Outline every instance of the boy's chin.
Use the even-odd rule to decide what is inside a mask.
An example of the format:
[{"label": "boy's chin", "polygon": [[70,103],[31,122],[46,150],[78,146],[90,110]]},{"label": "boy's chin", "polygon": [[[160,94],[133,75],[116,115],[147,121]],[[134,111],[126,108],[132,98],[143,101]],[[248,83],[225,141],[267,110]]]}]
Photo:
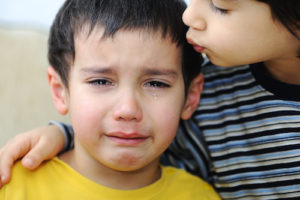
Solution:
[{"label": "boy's chin", "polygon": [[116,158],[107,166],[116,171],[125,172],[133,172],[143,170],[145,169],[159,166],[159,159],[151,160],[149,161],[145,160],[145,157],[141,158],[142,157],[137,157],[133,155],[121,155],[123,156],[118,156],[118,158]]}]

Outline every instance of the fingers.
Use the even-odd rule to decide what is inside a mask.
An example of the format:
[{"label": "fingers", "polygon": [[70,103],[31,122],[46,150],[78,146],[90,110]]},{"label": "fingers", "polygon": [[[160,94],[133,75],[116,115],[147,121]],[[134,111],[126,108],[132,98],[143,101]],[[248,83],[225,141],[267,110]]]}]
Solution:
[{"label": "fingers", "polygon": [[29,150],[31,145],[30,141],[24,141],[23,138],[24,137],[22,134],[16,136],[6,144],[6,145],[1,148],[0,153],[0,169],[1,185],[6,184],[10,181],[11,175],[11,169],[15,161],[24,155]]},{"label": "fingers", "polygon": [[[5,178],[3,174],[1,177],[1,170],[0,172],[0,188],[5,184],[3,183],[2,182],[2,176],[4,181]],[[0,159],[1,157],[3,149],[2,151],[3,147],[4,148],[3,146],[0,150]]]},{"label": "fingers", "polygon": [[32,170],[37,168],[43,161],[51,158],[56,155],[59,151],[60,149],[57,150],[57,152],[54,148],[54,145],[49,145],[47,140],[45,139],[41,139],[24,157],[22,160],[22,165],[26,168]]},{"label": "fingers", "polygon": [[[37,129],[39,133],[38,141],[36,142],[32,145],[32,149],[26,154],[22,160],[22,165],[26,168],[31,170],[35,169],[44,161],[52,158],[58,154],[63,148],[65,140],[64,141],[64,136],[59,127],[52,125],[48,126]],[[44,134],[39,134],[42,133]]]},{"label": "fingers", "polygon": [[39,128],[16,136],[0,149],[0,187],[9,182],[11,178],[11,169],[15,161],[22,157],[26,154],[26,156],[22,159],[22,163],[24,167],[31,170],[36,168],[40,165],[42,161],[49,159],[53,157],[61,151],[64,145],[64,136],[59,127],[51,125]]},{"label": "fingers", "polygon": [[44,161],[52,158],[58,154],[62,149],[64,145],[65,139],[64,141],[64,136],[59,127],[53,125],[49,125],[51,126],[42,127],[32,131],[36,133],[36,140],[31,140],[33,141],[31,150],[26,154],[22,160],[22,165],[26,168],[31,170],[35,169]]}]

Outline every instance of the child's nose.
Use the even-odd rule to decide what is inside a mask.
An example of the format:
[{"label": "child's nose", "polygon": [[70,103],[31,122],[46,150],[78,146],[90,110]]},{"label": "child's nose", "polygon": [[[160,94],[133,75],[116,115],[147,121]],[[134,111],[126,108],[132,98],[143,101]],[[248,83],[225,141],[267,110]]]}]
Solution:
[{"label": "child's nose", "polygon": [[137,122],[141,121],[142,117],[142,110],[139,102],[136,96],[136,94],[126,92],[128,93],[126,94],[123,93],[123,94],[120,99],[119,99],[117,104],[114,109],[114,116],[115,120],[120,121],[133,121]]},{"label": "child's nose", "polygon": [[182,18],[184,23],[191,28],[194,29],[202,31],[206,29],[206,23],[204,19],[201,15],[200,5],[198,5],[198,2],[192,0],[191,2],[185,11],[184,10],[183,16]]}]

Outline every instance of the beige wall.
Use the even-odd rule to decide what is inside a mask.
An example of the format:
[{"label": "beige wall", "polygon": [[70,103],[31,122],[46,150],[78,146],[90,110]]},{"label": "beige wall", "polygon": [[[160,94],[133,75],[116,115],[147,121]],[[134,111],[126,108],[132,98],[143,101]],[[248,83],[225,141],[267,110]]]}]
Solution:
[{"label": "beige wall", "polygon": [[46,70],[48,65],[47,58],[47,33],[36,30],[26,29],[0,28],[0,147],[10,138],[17,134],[39,126],[46,125],[49,120],[53,119],[67,121],[67,117],[60,116],[56,111],[53,105],[47,81]]}]

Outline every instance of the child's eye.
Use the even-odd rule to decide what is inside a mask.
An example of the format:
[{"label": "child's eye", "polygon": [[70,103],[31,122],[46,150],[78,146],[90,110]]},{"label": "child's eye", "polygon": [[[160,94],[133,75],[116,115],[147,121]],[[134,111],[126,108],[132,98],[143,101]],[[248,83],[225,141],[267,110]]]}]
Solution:
[{"label": "child's eye", "polygon": [[107,86],[113,85],[113,83],[105,79],[93,79],[95,80],[90,80],[88,83],[92,85]]},{"label": "child's eye", "polygon": [[221,14],[227,14],[228,12],[228,10],[227,9],[223,9],[216,6],[213,2],[212,0],[211,3],[211,8],[214,9],[212,10]]},{"label": "child's eye", "polygon": [[171,86],[167,84],[160,81],[150,81],[145,84],[146,87],[161,88],[168,88]]}]

